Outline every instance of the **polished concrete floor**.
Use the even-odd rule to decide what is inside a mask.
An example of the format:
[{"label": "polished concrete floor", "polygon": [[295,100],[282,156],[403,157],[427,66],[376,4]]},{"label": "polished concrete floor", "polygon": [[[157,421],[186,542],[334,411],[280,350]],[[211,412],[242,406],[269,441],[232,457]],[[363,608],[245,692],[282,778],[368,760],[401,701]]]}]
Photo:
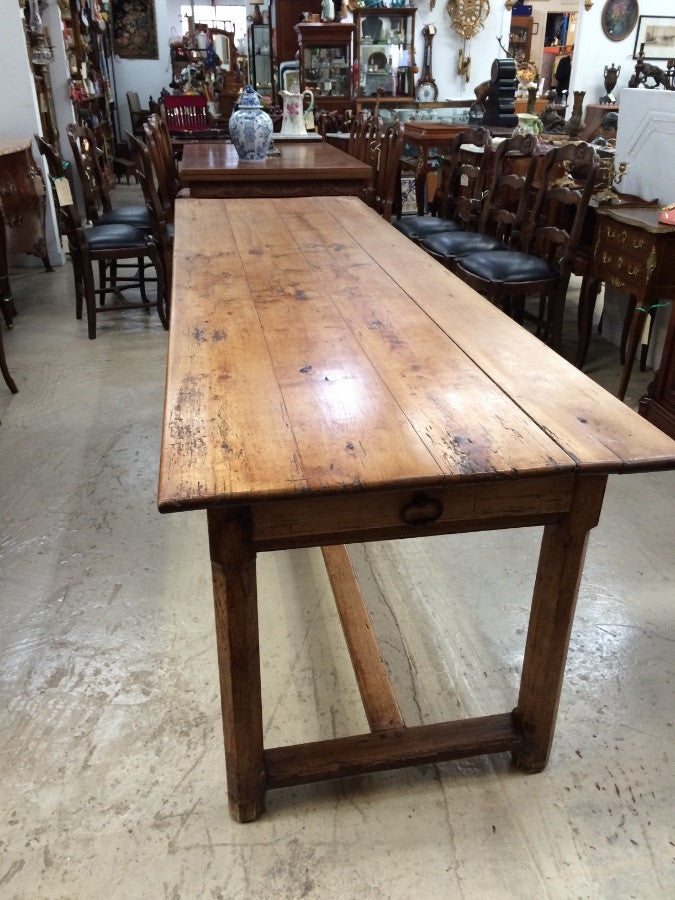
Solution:
[{"label": "polished concrete floor", "polygon": [[[269,793],[266,814],[256,823],[238,826],[228,816],[205,520],[201,513],[160,517],[155,502],[167,337],[155,313],[129,312],[101,318],[96,342],[75,318],[69,267],[47,274],[32,268],[12,272],[19,313],[13,332],[4,334],[8,363],[21,392],[12,397],[0,383],[0,898],[515,898],[673,897],[673,562],[673,474],[611,477],[601,523],[591,536],[551,761],[545,773],[524,777],[502,756],[429,766]],[[514,704],[540,531],[533,529],[351,547],[351,551],[406,718],[411,724],[506,710]],[[302,550],[259,557],[265,738],[267,745],[355,732],[366,728],[319,552]],[[617,350],[596,337],[588,366],[592,376],[617,386]],[[651,373],[636,377],[629,399],[634,405]]]}]

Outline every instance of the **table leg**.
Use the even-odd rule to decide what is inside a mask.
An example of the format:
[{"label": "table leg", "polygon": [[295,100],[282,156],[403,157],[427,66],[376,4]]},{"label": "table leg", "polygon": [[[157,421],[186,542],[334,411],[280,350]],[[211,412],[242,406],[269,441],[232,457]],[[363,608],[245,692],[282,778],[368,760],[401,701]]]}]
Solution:
[{"label": "table leg", "polygon": [[249,516],[245,513],[230,514],[215,509],[207,511],[214,600],[229,804],[231,816],[240,823],[257,819],[264,809],[265,775],[263,752],[262,714],[255,556],[251,541]]},{"label": "table leg", "polygon": [[570,635],[589,531],[598,523],[607,477],[603,475],[588,475],[577,478],[570,511],[559,523],[545,526],[534,590],[525,651],[518,704],[514,712],[514,719],[525,735],[525,747],[513,754],[514,762],[519,769],[529,773],[539,772],[546,766],[552,742]]}]

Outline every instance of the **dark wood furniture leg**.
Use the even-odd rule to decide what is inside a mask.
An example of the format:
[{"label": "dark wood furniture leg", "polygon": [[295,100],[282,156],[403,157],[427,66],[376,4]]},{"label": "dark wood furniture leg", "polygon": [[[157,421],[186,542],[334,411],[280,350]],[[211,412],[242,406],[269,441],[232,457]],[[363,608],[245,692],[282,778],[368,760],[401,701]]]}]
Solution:
[{"label": "dark wood furniture leg", "polygon": [[258,626],[255,552],[252,543],[250,518],[247,513],[229,514],[214,509],[207,512],[212,573],[226,763],[227,783],[230,813],[239,822],[253,821],[264,811],[265,773],[263,751],[262,708]]},{"label": "dark wood furniture leg", "polygon": [[1,328],[0,330],[0,371],[2,374],[7,385],[12,393],[17,393],[18,389],[9,372],[7,365],[4,351],[4,347]]},{"label": "dark wood furniture leg", "polygon": [[527,773],[540,772],[546,766],[552,743],[570,636],[589,532],[598,522],[607,479],[607,475],[590,475],[578,477],[569,513],[560,522],[545,526],[533,595],[523,666],[518,704],[514,712],[514,719],[525,735],[525,748],[514,751],[513,760],[517,767]]}]

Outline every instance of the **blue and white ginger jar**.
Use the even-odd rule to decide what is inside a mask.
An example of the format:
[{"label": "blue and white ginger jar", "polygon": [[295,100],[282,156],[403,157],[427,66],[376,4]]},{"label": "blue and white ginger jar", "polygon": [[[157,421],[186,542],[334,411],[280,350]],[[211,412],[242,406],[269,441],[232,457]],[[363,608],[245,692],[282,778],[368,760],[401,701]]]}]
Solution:
[{"label": "blue and white ginger jar", "polygon": [[272,136],[273,128],[272,118],[260,107],[260,97],[250,84],[248,85],[239,102],[237,110],[232,113],[229,122],[229,134],[240,159],[247,162],[265,161]]}]

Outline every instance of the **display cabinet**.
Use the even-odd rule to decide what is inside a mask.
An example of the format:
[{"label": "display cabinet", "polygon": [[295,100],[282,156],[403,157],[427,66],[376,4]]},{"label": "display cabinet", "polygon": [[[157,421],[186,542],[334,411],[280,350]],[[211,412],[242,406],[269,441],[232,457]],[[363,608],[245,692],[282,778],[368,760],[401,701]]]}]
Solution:
[{"label": "display cabinet", "polygon": [[508,52],[515,60],[517,64],[528,62],[530,58],[533,19],[529,16],[512,16],[511,23]]},{"label": "display cabinet", "polygon": [[412,7],[358,7],[353,11],[356,43],[354,73],[355,99],[371,99],[380,96],[382,104],[397,103],[402,98],[414,98],[413,72],[415,64],[414,38],[416,9]]},{"label": "display cabinet", "polygon": [[271,44],[271,32],[269,24],[249,25],[248,34],[248,57],[249,81],[259,94],[274,98],[273,66]]},{"label": "display cabinet", "polygon": [[343,108],[352,103],[352,75],[354,35],[354,24],[328,23],[300,23],[295,26],[300,50],[300,75],[301,89],[307,89],[313,92],[317,108],[329,106],[333,108]]}]

